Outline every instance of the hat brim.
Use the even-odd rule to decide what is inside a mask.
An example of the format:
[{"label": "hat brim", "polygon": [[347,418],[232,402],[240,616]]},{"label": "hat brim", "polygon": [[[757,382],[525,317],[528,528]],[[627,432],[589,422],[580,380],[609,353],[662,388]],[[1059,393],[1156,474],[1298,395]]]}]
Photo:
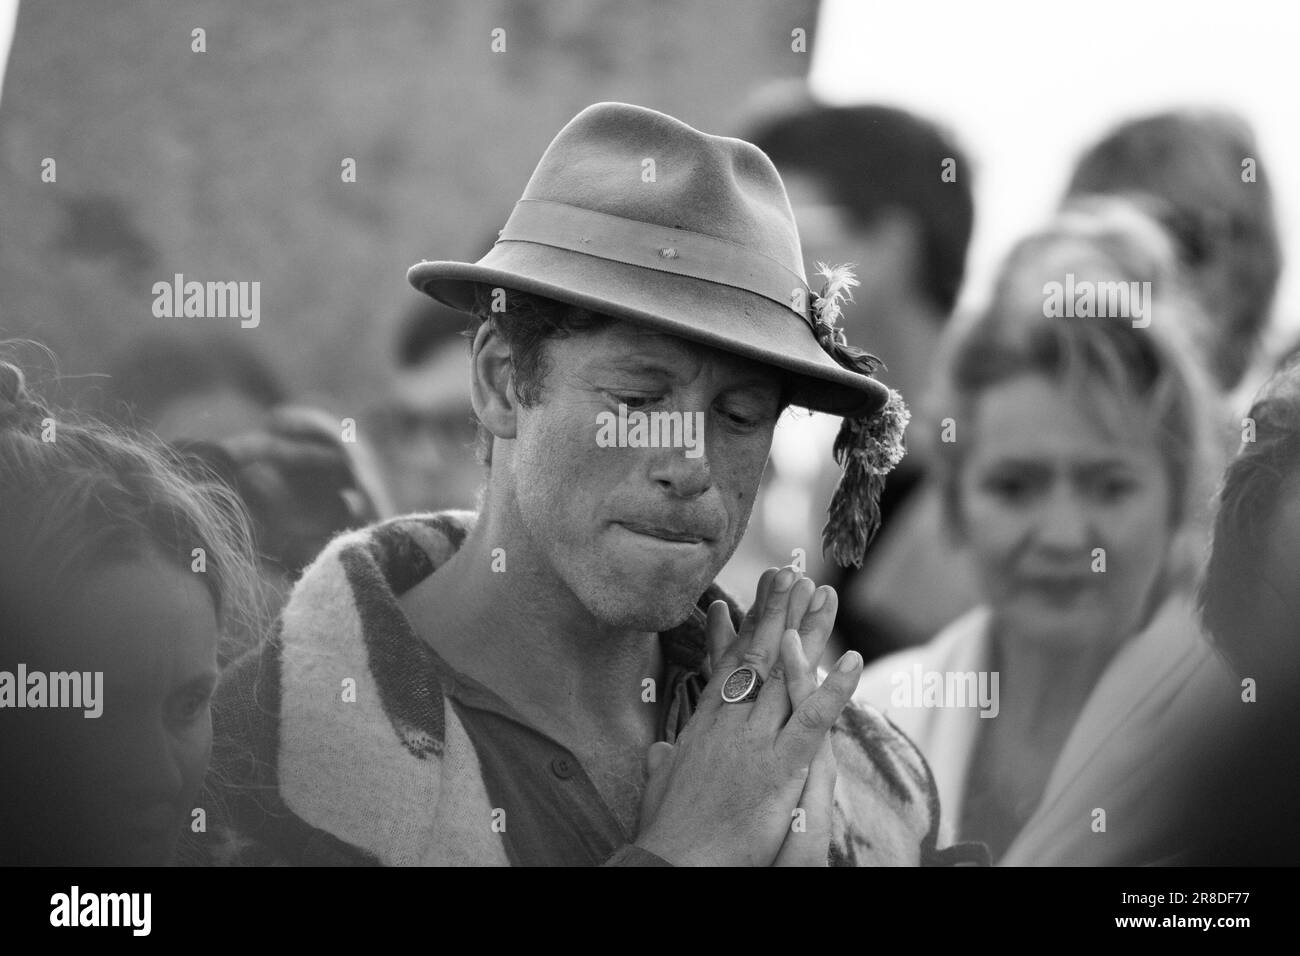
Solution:
[{"label": "hat brim", "polygon": [[791,372],[791,403],[811,410],[846,416],[869,416],[885,405],[889,391],[879,381],[843,368],[819,346],[809,326],[788,309],[754,293],[713,282],[609,260],[531,242],[501,241],[477,263],[442,261],[421,262],[408,269],[408,281],[420,291],[460,311],[471,311],[477,287],[502,288],[537,295],[650,327]]}]

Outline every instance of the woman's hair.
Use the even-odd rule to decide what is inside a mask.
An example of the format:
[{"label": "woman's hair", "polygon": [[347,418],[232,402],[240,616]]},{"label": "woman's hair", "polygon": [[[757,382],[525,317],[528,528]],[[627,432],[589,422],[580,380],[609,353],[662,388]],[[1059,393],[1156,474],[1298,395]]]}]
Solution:
[{"label": "woman's hair", "polygon": [[39,615],[94,570],[112,562],[158,556],[184,570],[199,570],[222,627],[245,626],[258,620],[253,552],[247,518],[235,494],[194,461],[182,458],[161,443],[47,406],[28,390],[22,369],[0,356],[0,620],[10,624],[21,616],[31,623],[39,623]]},{"label": "woman's hair", "polygon": [[[1170,242],[1157,224],[1122,199],[1091,199],[1069,206],[1044,229],[1016,245],[998,275],[990,305],[972,321],[956,324],[944,345],[944,374],[925,411],[932,425],[919,431],[939,438],[932,445],[949,525],[961,529],[960,475],[971,443],[961,440],[961,416],[969,417],[981,392],[1022,375],[1037,375],[1057,384],[1111,433],[1138,425],[1160,452],[1170,487],[1169,528],[1188,533],[1174,558],[1178,583],[1190,583],[1200,563],[1213,454],[1209,385],[1197,345],[1204,342],[1204,317],[1187,296]],[[1068,315],[1048,306],[1050,282],[1082,289],[1081,283],[1137,283],[1150,292],[1142,309],[1131,306],[1125,315]],[[957,426],[956,440],[943,441],[940,422],[950,417]],[[1118,400],[1119,410],[1094,398],[1102,392]]]}]

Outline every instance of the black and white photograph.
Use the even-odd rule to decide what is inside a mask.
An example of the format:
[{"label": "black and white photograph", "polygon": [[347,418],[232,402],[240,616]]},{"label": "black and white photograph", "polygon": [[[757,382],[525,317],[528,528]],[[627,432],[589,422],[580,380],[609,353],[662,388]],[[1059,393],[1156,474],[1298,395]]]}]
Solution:
[{"label": "black and white photograph", "polygon": [[[271,876],[286,867],[917,867],[987,872],[852,877],[822,891],[922,908],[939,930],[981,899],[1003,939],[1092,930],[1111,938],[1200,934],[1239,945],[1287,904],[1274,873],[1300,865],[1300,20],[1277,2],[734,0],[0,0],[0,879],[28,890],[0,903],[0,925],[104,939],[192,935],[195,901],[312,893],[324,878]],[[338,871],[328,885],[370,911],[417,887],[493,884],[356,880]],[[599,881],[620,898],[668,891],[650,874]],[[213,931],[249,931],[230,908]]]}]

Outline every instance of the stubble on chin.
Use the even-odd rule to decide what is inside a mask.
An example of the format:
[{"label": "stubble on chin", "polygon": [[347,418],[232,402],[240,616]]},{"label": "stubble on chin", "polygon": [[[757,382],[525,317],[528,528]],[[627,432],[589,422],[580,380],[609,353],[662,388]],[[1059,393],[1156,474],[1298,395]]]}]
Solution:
[{"label": "stubble on chin", "polygon": [[593,616],[609,627],[618,629],[657,632],[669,630],[685,622],[699,598],[713,580],[713,575],[697,587],[695,581],[675,581],[669,584],[669,579],[662,575],[647,575],[645,579],[633,582],[607,581],[590,582],[584,602]]}]

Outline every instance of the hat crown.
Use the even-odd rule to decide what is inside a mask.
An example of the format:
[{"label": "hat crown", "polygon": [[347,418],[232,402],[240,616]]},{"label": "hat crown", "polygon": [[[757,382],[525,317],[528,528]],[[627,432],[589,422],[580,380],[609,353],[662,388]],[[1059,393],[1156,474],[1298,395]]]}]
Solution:
[{"label": "hat crown", "polygon": [[771,366],[787,374],[791,403],[840,415],[865,415],[884,406],[889,393],[857,358],[840,355],[841,343],[825,344],[819,296],[809,289],[797,229],[784,186],[772,162],[756,146],[735,138],[706,134],[658,111],[621,103],[598,103],[583,110],[552,139],[493,246],[477,262],[425,261],[410,268],[407,279],[417,288],[458,310],[483,315],[485,292],[496,311],[506,292],[530,295],[631,322]]},{"label": "hat crown", "polygon": [[735,138],[705,134],[666,114],[626,103],[597,103],[583,110],[558,133],[540,160],[521,198],[562,203],[638,222],[697,233],[734,243],[775,261],[806,282],[797,227],[782,181],[768,157],[754,145]]}]

